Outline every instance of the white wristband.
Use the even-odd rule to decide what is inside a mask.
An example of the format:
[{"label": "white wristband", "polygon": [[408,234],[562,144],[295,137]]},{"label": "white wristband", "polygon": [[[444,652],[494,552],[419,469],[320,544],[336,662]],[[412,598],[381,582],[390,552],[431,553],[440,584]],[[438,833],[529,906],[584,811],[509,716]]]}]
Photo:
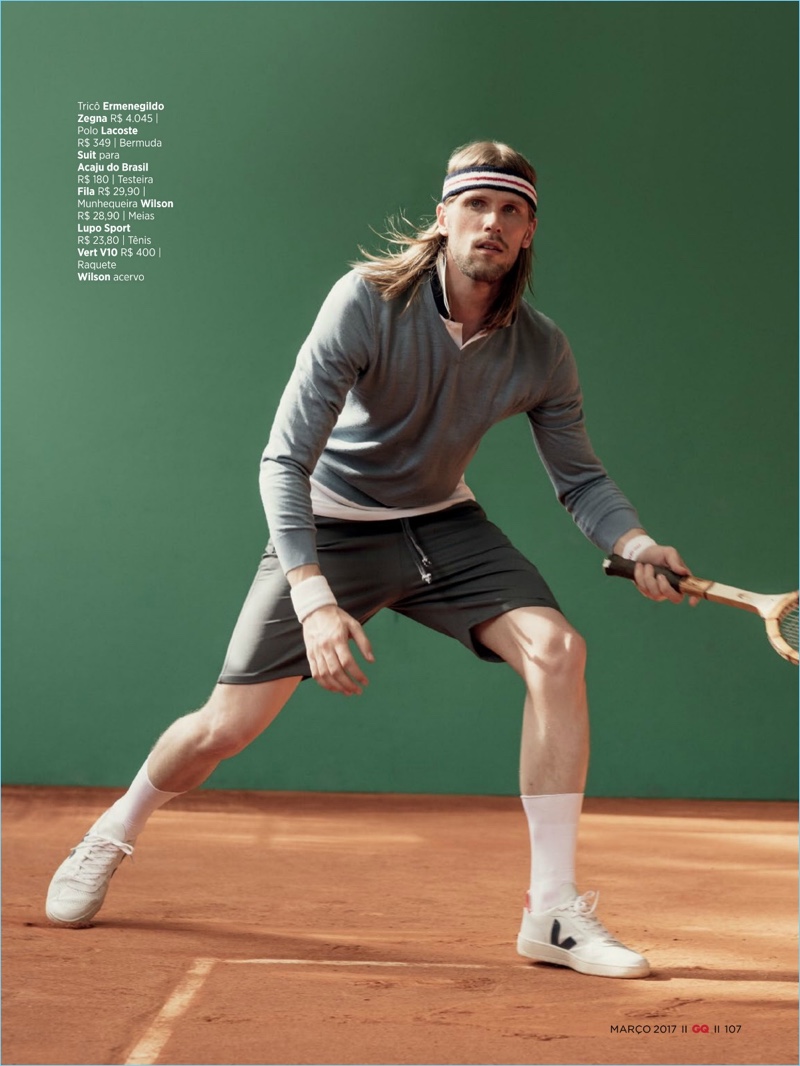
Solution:
[{"label": "white wristband", "polygon": [[625,545],[622,552],[622,558],[635,562],[644,551],[649,547],[657,543],[654,539],[645,534],[639,534],[629,540]]},{"label": "white wristband", "polygon": [[336,605],[337,601],[325,577],[320,575],[307,578],[292,588],[290,593],[293,605],[299,621],[303,623],[310,614],[322,606]]}]

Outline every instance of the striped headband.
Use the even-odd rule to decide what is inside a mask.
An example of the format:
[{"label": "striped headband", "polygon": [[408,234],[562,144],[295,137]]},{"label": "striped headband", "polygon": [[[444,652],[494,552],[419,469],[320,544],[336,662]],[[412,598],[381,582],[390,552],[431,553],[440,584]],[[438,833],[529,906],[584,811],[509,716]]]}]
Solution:
[{"label": "striped headband", "polygon": [[534,185],[526,179],[506,168],[490,166],[469,167],[455,171],[445,177],[442,195],[442,202],[453,196],[476,188],[488,188],[514,193],[525,199],[536,212],[537,206],[537,194]]}]

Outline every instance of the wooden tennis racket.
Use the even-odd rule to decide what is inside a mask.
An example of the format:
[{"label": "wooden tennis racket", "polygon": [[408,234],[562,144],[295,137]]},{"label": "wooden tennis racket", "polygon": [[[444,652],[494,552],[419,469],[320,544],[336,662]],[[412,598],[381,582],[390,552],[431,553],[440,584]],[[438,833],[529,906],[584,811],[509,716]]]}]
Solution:
[{"label": "wooden tennis racket", "polygon": [[[654,571],[665,576],[672,588],[682,593],[756,613],[765,621],[767,636],[774,649],[784,658],[798,666],[799,658],[798,650],[798,591],[771,595],[752,592],[691,576],[680,575],[668,569],[655,566]],[[607,575],[633,579],[635,563],[613,554],[604,561],[603,566]]]}]

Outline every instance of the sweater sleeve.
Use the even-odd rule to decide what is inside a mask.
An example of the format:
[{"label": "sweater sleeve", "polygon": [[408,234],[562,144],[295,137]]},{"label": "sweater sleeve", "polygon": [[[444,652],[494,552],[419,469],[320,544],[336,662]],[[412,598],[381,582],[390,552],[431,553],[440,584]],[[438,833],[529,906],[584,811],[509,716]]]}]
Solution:
[{"label": "sweater sleeve", "polygon": [[594,451],[585,426],[582,397],[575,360],[566,337],[559,332],[556,337],[557,349],[554,368],[551,374],[545,399],[528,413],[536,446],[559,499],[586,537],[604,552],[610,552],[617,539],[632,528],[640,526],[638,515],[632,505],[608,475]]},{"label": "sweater sleeve", "polygon": [[315,529],[310,498],[310,476],[344,405],[349,391],[368,364],[376,340],[371,295],[364,280],[352,271],[336,283],[323,304],[310,333],[300,351],[292,374],[282,396],[261,462],[260,491],[273,545],[284,572],[301,565],[317,562]]}]

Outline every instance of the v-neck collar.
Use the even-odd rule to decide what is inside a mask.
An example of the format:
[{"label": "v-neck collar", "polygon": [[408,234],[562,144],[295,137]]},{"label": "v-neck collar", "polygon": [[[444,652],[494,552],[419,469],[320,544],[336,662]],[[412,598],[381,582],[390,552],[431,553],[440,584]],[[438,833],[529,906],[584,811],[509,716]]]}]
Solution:
[{"label": "v-neck collar", "polygon": [[448,334],[459,350],[463,350],[475,341],[482,339],[490,335],[492,331],[484,329],[476,332],[465,344],[462,339],[463,333],[463,324],[453,319],[451,315],[446,290],[446,256],[442,251],[438,256],[435,268],[431,273],[431,280],[430,289],[439,315]]}]

